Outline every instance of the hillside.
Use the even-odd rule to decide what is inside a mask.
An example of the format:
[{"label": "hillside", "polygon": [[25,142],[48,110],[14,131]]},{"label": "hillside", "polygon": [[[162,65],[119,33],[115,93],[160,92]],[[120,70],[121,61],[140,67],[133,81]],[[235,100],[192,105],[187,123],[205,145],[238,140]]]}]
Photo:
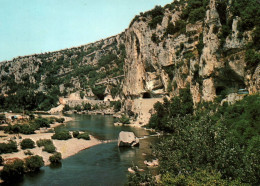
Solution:
[{"label": "hillside", "polygon": [[223,96],[224,99],[227,94],[235,93],[240,89],[247,89],[251,95],[260,91],[260,69],[259,65],[260,57],[260,48],[259,41],[260,29],[259,25],[260,5],[257,0],[248,1],[240,0],[226,1],[214,0],[182,0],[174,2],[163,7],[157,6],[154,9],[136,16],[125,31],[118,35],[93,43],[69,49],[59,51],[14,58],[10,61],[0,63],[0,75],[1,81],[0,86],[2,109],[10,109],[10,103],[20,108],[24,105],[25,109],[30,110],[34,109],[47,110],[57,105],[58,97],[66,97],[75,92],[80,92],[82,98],[91,99],[111,100],[116,99],[125,100],[126,109],[135,110],[133,100],[140,98],[161,98],[165,96],[175,96],[179,94],[179,90],[188,86],[191,92],[194,104],[204,101],[213,101],[216,97]]}]

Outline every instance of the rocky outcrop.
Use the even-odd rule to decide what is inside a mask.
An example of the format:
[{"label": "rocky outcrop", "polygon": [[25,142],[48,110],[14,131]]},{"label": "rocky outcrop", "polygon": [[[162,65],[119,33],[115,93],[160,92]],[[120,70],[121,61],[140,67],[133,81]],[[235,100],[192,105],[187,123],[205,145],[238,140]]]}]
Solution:
[{"label": "rocky outcrop", "polygon": [[118,146],[121,147],[130,147],[139,146],[139,139],[135,136],[136,135],[132,132],[121,131],[119,134],[118,141]]},{"label": "rocky outcrop", "polygon": [[[205,11],[199,20],[193,21],[182,15],[189,1],[175,1],[171,4],[161,8],[154,9],[135,17],[128,28],[120,34],[97,42],[82,46],[49,53],[14,58],[12,61],[0,63],[1,73],[0,93],[4,94],[9,92],[14,93],[17,87],[13,87],[14,91],[10,91],[13,84],[24,85],[29,81],[35,91],[50,92],[58,88],[63,95],[67,96],[77,91],[77,100],[70,104],[75,106],[76,102],[81,103],[80,92],[85,94],[84,100],[103,99],[107,101],[123,100],[125,111],[131,111],[143,123],[147,123],[154,100],[178,95],[180,89],[186,87],[190,88],[194,104],[204,101],[212,101],[223,92],[236,93],[238,89],[247,89],[251,95],[260,91],[260,67],[259,62],[250,68],[246,60],[247,44],[253,41],[254,28],[247,30],[243,33],[239,29],[239,23],[242,17],[232,16],[229,1],[226,7],[217,8],[224,1],[216,0],[211,0],[203,7]],[[99,96],[100,90],[104,90],[103,95]],[[57,80],[54,84],[51,80]],[[46,68],[51,65],[52,69]],[[258,50],[254,49],[258,55]]]}]

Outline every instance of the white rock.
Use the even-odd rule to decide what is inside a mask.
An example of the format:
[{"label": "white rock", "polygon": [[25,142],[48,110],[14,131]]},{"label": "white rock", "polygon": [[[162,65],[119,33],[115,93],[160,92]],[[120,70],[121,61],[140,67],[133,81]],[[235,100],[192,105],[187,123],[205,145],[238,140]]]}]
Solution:
[{"label": "white rock", "polygon": [[139,139],[135,136],[136,135],[132,132],[121,131],[119,134],[118,142],[118,146],[121,147],[129,147],[138,146],[139,144]]}]

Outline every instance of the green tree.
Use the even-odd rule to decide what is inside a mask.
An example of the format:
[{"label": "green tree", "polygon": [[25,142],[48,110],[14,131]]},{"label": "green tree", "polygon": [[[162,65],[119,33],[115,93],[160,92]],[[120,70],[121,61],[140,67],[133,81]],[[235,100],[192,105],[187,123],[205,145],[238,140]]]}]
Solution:
[{"label": "green tree", "polygon": [[30,172],[34,172],[39,170],[43,165],[44,167],[44,162],[42,157],[37,155],[33,156],[31,156],[25,159],[25,165],[26,171]]},{"label": "green tree", "polygon": [[59,152],[55,152],[54,154],[49,157],[49,159],[51,163],[52,164],[56,164],[61,162],[62,158],[61,153]]},{"label": "green tree", "polygon": [[14,178],[18,178],[22,176],[23,176],[25,170],[24,168],[24,164],[23,160],[19,159],[15,159],[14,161],[9,163],[5,164],[1,173],[1,177],[4,181],[9,182],[13,181]]}]

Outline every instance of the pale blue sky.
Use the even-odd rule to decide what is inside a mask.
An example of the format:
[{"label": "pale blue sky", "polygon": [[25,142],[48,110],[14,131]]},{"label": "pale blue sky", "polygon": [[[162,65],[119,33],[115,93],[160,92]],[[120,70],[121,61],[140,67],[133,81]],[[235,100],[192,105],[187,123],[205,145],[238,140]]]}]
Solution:
[{"label": "pale blue sky", "polygon": [[119,33],[125,30],[135,15],[153,8],[156,5],[164,5],[173,1],[174,0],[0,0],[0,61],[10,60],[14,57],[62,49],[85,44],[99,40]]}]

